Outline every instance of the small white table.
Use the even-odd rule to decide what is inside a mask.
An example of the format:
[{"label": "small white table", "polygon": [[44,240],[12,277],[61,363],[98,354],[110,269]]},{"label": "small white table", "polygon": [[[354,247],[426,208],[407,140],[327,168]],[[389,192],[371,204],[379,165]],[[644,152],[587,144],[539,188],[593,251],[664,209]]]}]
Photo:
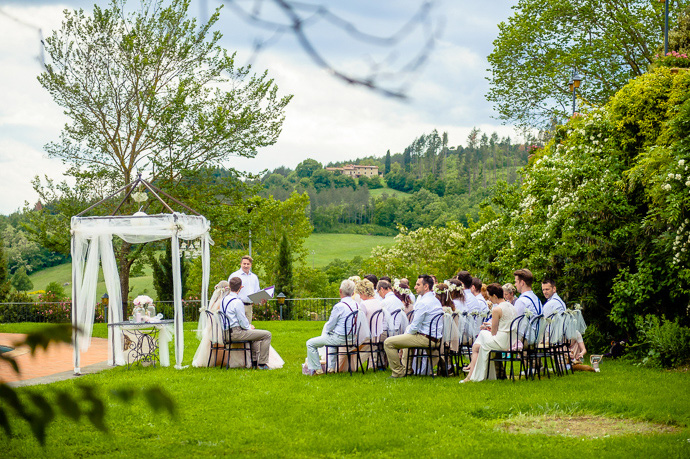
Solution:
[{"label": "small white table", "polygon": [[[131,332],[134,338],[124,345],[124,352],[127,358],[127,365],[129,369],[135,363],[141,364],[145,362],[149,362],[155,367],[157,361],[160,366],[169,366],[169,354],[168,343],[172,335],[171,328],[175,320],[167,319],[159,322],[147,323],[148,322],[136,323],[127,321],[123,322],[109,323],[108,326],[113,327],[116,334],[119,330],[123,330],[123,338],[125,335],[124,330]],[[115,340],[113,340],[113,355],[116,355]]]}]

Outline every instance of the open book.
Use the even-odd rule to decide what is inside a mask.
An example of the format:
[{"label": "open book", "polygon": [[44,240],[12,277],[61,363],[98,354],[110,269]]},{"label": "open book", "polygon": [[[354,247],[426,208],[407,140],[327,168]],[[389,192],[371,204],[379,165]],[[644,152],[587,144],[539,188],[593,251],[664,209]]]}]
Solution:
[{"label": "open book", "polygon": [[248,297],[254,304],[259,303],[264,300],[268,301],[268,300],[272,299],[275,290],[275,286],[271,286],[257,292],[253,294],[248,295]]}]

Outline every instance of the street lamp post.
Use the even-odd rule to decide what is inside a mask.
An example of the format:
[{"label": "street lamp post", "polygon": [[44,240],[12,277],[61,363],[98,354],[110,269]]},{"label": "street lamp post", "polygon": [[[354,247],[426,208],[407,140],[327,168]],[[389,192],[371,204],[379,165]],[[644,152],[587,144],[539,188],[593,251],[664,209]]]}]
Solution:
[{"label": "street lamp post", "polygon": [[277,301],[279,305],[280,315],[280,319],[283,320],[283,306],[285,302],[285,299],[286,297],[283,292],[280,292],[277,296]]},{"label": "street lamp post", "polygon": [[574,69],[573,71],[572,78],[569,84],[570,89],[573,94],[573,98],[572,113],[574,117],[576,110],[576,91],[582,81],[582,77],[578,75]]},{"label": "street lamp post", "polygon": [[664,8],[665,10],[664,14],[665,14],[664,37],[664,57],[668,52],[668,41],[669,19],[669,8],[668,4],[669,4],[668,0],[659,0],[664,2],[665,6]]}]

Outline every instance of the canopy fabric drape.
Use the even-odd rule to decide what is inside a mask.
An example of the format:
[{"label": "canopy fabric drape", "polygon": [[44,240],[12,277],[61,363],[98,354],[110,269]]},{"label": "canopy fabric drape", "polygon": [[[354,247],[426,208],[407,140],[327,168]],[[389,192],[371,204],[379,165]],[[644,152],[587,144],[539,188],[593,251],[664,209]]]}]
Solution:
[{"label": "canopy fabric drape", "polygon": [[[74,362],[75,374],[80,372],[80,351],[87,351],[90,346],[96,302],[96,290],[100,261],[111,306],[108,310],[108,323],[122,322],[122,302],[119,277],[113,249],[112,236],[117,236],[129,243],[143,243],[171,238],[172,248],[175,348],[176,368],[181,368],[184,347],[183,326],[182,291],[180,271],[180,255],[179,240],[201,240],[202,273],[202,288],[201,297],[202,307],[206,308],[210,269],[210,225],[204,216],[192,216],[179,213],[168,214],[121,216],[71,217],[71,240],[73,295],[72,322],[76,330],[74,334]],[[120,330],[113,330],[109,326],[109,355],[108,360],[111,365],[124,365]]]}]

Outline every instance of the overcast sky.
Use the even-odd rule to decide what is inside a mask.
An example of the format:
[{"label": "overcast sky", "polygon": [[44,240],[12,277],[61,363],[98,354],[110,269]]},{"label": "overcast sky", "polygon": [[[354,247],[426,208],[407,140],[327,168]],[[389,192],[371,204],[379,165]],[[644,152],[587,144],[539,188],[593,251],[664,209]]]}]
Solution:
[{"label": "overcast sky", "polygon": [[[438,3],[431,14],[431,26],[442,32],[426,64],[415,74],[393,79],[389,88],[404,82],[409,99],[405,101],[386,97],[364,88],[347,85],[314,64],[289,34],[285,34],[253,58],[253,44],[273,36],[273,31],[263,31],[244,22],[227,6],[223,8],[218,27],[224,34],[221,44],[230,50],[236,50],[239,65],[251,62],[256,71],[267,69],[278,85],[280,94],[293,94],[294,98],[287,108],[283,132],[275,145],[260,151],[254,159],[235,158],[226,164],[238,169],[255,172],[284,165],[293,168],[305,158],[313,158],[323,163],[373,155],[400,152],[417,137],[434,129],[448,132],[450,146],[464,145],[469,131],[475,126],[488,133],[495,131],[501,136],[517,137],[512,128],[500,124],[486,99],[488,56],[498,32],[498,24],[510,17],[512,1],[446,0]],[[102,0],[16,1],[0,0],[0,213],[8,214],[38,200],[29,183],[36,174],[61,180],[66,167],[58,160],[48,158],[42,149],[46,143],[57,140],[67,118],[35,79],[41,71],[39,27],[45,36],[60,25],[64,8],[82,8],[90,12],[94,3],[104,7],[110,2]],[[385,60],[385,71],[396,71],[420,51],[425,35],[423,27],[414,28],[393,50],[356,42],[324,21],[308,26],[307,33],[318,50],[340,71],[367,73],[370,63]],[[418,10],[421,0],[335,0],[321,2],[334,13],[355,23],[363,31],[380,36],[395,32]],[[220,0],[192,0],[192,14],[202,15],[221,4]]]}]

